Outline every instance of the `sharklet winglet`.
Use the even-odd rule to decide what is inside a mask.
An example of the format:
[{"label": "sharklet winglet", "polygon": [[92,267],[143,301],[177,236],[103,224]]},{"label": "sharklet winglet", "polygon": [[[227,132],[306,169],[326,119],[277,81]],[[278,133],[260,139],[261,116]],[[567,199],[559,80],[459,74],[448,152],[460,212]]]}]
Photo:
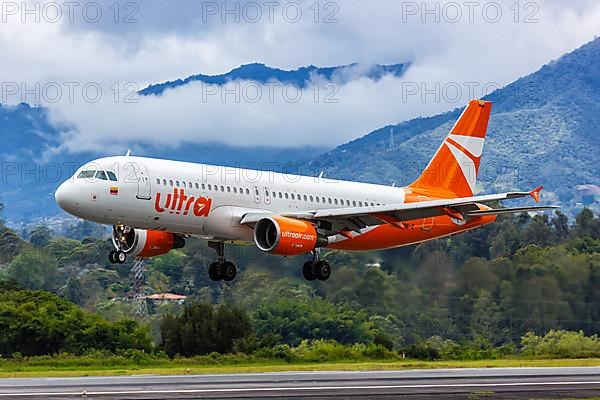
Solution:
[{"label": "sharklet winglet", "polygon": [[537,202],[541,201],[540,200],[539,192],[543,189],[543,186],[539,186],[530,192],[529,193],[534,199]]}]

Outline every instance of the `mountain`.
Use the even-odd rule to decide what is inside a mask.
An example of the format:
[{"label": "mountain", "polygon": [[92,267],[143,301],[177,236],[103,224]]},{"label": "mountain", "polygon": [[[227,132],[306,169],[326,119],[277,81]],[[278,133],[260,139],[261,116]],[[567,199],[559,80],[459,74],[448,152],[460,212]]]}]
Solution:
[{"label": "mountain", "polygon": [[[64,214],[55,203],[53,193],[60,183],[70,177],[78,167],[93,159],[111,154],[99,152],[88,152],[73,154],[54,150],[62,141],[60,131],[48,121],[47,110],[42,107],[33,107],[26,104],[14,106],[0,105],[0,135],[2,142],[0,149],[0,201],[6,205],[2,217],[13,226],[37,220],[42,217],[50,217]],[[134,153],[146,156],[239,167],[280,170],[291,160],[302,161],[328,149],[322,147],[276,148],[264,146],[238,147],[215,143],[181,143],[178,147],[167,148],[138,143],[131,143],[121,148],[124,155],[129,145]]]},{"label": "mountain", "polygon": [[[70,154],[55,150],[62,142],[61,130],[49,122],[46,109],[23,104],[8,106],[0,104],[0,128],[2,143],[0,150],[0,161],[2,165],[2,188],[0,192],[0,200],[6,204],[3,217],[13,224],[56,215],[64,215],[54,202],[53,193],[57,186],[71,175],[77,167],[88,161],[108,154],[97,152]],[[140,143],[130,143],[122,148],[123,155],[130,146],[134,153],[152,157],[167,158],[195,162],[281,171],[289,161],[304,161],[328,149],[320,146],[296,148],[273,148],[266,146],[242,147],[229,146],[215,142],[211,143],[183,143],[173,148],[158,147]],[[166,89],[180,86],[195,81],[221,85],[236,79],[251,80],[263,83],[277,81],[283,84],[293,84],[303,88],[314,78],[343,82],[360,77],[378,80],[386,74],[402,75],[409,64],[363,66],[358,64],[320,68],[313,65],[290,71],[274,68],[258,63],[240,66],[225,74],[212,76],[200,74],[183,79],[149,86],[139,93],[146,95],[161,95]]]},{"label": "mountain", "polygon": [[[600,210],[599,196],[588,196],[590,187],[595,188],[591,193],[597,192],[600,181],[600,39],[597,39],[558,59],[545,65],[541,69],[491,93],[486,99],[494,102],[478,181],[483,191],[529,189],[541,184],[545,185],[544,198],[547,202],[559,202],[568,213],[585,204]],[[327,176],[338,178],[349,178],[378,183],[404,185],[414,180],[434,153],[462,110],[461,108],[431,117],[413,119],[396,125],[384,127],[317,157],[301,166],[304,171],[324,170]]]},{"label": "mountain", "polygon": [[[543,201],[560,204],[565,211],[572,213],[583,203],[599,210],[600,174],[600,39],[593,41],[486,97],[494,103],[479,179],[482,191],[529,189],[541,184],[545,186]],[[281,169],[289,161],[300,162],[300,172],[316,176],[323,169],[326,177],[352,179],[378,183],[403,185],[412,181],[427,163],[461,112],[462,108],[430,117],[418,118],[382,128],[327,152],[322,148],[274,149],[266,147],[240,148],[214,143],[186,143],[171,149],[131,143],[135,154],[234,166],[259,167],[268,163],[278,163]],[[100,153],[68,154],[51,150],[61,143],[61,132],[47,121],[46,109],[21,104],[13,107],[0,106],[0,128],[2,143],[0,148],[1,182],[0,200],[6,204],[5,217],[13,222],[30,221],[46,216],[62,215],[53,200],[53,192],[60,182],[68,177],[73,168],[91,159],[105,155]],[[159,95],[170,87],[180,86],[195,80],[218,84],[233,79],[251,79],[261,82],[276,81],[304,85],[315,73],[326,79],[342,80],[361,75],[376,80],[388,72],[400,76],[410,64],[363,68],[355,64],[331,68],[305,67],[289,72],[259,64],[247,64],[220,76],[196,75],[185,79],[150,86],[142,91],[147,95]]]},{"label": "mountain", "polygon": [[291,84],[303,89],[315,78],[344,83],[357,77],[364,77],[376,81],[389,74],[399,77],[403,75],[410,64],[379,65],[365,66],[356,63],[332,67],[317,67],[313,65],[292,70],[284,70],[270,67],[260,63],[244,64],[224,74],[216,75],[193,75],[183,79],[150,85],[138,93],[145,95],[161,95],[165,90],[185,85],[194,82],[202,82],[208,84],[222,85],[235,80],[249,80],[264,84],[269,82],[276,81],[282,84]]}]

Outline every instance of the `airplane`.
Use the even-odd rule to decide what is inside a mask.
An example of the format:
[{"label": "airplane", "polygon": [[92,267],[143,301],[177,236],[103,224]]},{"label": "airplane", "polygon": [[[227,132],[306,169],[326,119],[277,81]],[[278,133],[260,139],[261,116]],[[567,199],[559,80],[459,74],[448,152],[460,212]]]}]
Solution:
[{"label": "airplane", "polygon": [[113,226],[112,237],[114,248],[109,255],[110,263],[124,263],[128,257],[148,258],[162,255],[184,246],[187,237],[201,237],[217,254],[217,260],[208,266],[208,276],[215,281],[232,281],[237,275],[237,266],[225,258],[225,243],[251,243],[265,253],[282,256],[310,255],[311,259],[303,264],[302,273],[305,279],[325,281],[331,276],[331,265],[320,257],[322,248],[355,251],[388,249],[427,241],[471,230],[493,222],[501,214],[552,209],[556,206],[538,206],[507,208],[491,208],[499,201],[531,196],[538,203],[541,186],[531,191],[483,195],[475,195],[477,178],[492,104],[488,101],[471,100],[420,176],[406,187],[399,187],[328,179],[263,171],[131,156],[119,156],[96,159],[79,168],[72,177],[60,185],[55,194],[56,201],[61,208],[77,217]]}]

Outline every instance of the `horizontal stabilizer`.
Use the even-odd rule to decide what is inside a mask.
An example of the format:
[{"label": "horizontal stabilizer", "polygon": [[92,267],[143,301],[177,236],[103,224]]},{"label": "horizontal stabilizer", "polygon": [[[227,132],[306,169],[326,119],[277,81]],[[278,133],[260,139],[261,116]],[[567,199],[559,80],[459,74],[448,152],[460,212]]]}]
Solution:
[{"label": "horizontal stabilizer", "polygon": [[560,208],[557,206],[535,206],[531,207],[527,207],[505,208],[497,209],[479,210],[475,210],[465,213],[465,216],[470,217],[476,217],[490,215],[498,215],[514,213],[525,212],[529,212],[542,211],[551,209],[555,209]]}]

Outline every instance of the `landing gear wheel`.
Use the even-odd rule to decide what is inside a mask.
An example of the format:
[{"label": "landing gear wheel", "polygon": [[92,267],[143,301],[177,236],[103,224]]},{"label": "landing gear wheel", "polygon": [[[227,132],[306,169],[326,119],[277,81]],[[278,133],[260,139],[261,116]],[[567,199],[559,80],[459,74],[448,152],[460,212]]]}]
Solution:
[{"label": "landing gear wheel", "polygon": [[330,265],[326,262],[324,261],[320,261],[315,264],[314,269],[315,275],[317,279],[321,281],[325,281],[329,279],[331,275],[331,269]]},{"label": "landing gear wheel", "polygon": [[114,256],[116,263],[121,264],[125,263],[125,262],[127,258],[126,254],[122,251],[117,251]]},{"label": "landing gear wheel", "polygon": [[234,280],[237,274],[237,269],[234,263],[227,261],[220,265],[220,274],[224,281],[225,281],[229,282]]},{"label": "landing gear wheel", "polygon": [[315,273],[315,264],[311,261],[307,261],[303,266],[302,273],[303,271],[303,276],[306,280],[311,281],[313,281],[317,279],[317,277]]},{"label": "landing gear wheel", "polygon": [[217,262],[214,262],[209,265],[208,270],[208,274],[210,279],[214,281],[218,281],[222,280],[221,271],[221,264]]},{"label": "landing gear wheel", "polygon": [[112,264],[116,264],[117,262],[116,257],[115,257],[117,252],[116,250],[112,250],[109,254],[108,259],[109,257],[109,262]]}]

